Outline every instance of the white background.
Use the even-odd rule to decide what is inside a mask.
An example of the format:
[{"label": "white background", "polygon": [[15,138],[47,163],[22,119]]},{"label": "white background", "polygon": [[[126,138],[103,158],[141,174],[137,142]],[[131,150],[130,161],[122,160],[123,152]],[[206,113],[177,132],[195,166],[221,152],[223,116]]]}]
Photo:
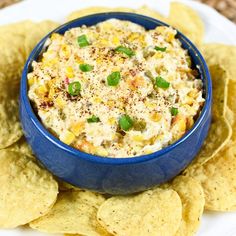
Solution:
[{"label": "white background", "polygon": [[[21,20],[29,19],[37,21],[48,19],[54,20],[63,23],[67,15],[71,12],[77,9],[90,6],[110,6],[108,7],[124,6],[136,8],[145,4],[167,16],[169,9],[169,4],[170,0],[121,0],[117,1],[109,0],[101,0],[103,1],[95,0],[26,0],[22,2],[6,8],[0,11],[0,25],[15,22]],[[216,42],[236,45],[236,26],[231,22],[210,8],[197,2],[189,0],[179,0],[189,5],[198,12],[205,24],[206,31],[205,42]],[[201,226],[196,236],[236,236],[236,213],[225,213],[207,212],[204,213]],[[45,234],[23,228],[12,230],[0,230],[0,236],[47,236]]]}]

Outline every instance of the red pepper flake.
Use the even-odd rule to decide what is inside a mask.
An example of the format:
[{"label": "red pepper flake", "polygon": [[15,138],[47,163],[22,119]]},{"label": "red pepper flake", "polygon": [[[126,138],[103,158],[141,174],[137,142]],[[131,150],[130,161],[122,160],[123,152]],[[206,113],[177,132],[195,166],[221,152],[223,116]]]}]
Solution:
[{"label": "red pepper flake", "polygon": [[67,86],[69,83],[69,79],[66,77],[64,81]]}]

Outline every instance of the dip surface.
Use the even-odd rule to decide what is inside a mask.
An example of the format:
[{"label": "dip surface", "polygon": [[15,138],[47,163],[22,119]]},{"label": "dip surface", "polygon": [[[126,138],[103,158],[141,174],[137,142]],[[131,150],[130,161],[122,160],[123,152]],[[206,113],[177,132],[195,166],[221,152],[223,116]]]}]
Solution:
[{"label": "dip surface", "polygon": [[163,26],[147,31],[142,27],[130,22],[112,19],[91,27],[85,26],[71,29],[63,35],[53,34],[47,42],[48,48],[37,62],[32,62],[33,70],[28,75],[29,90],[28,95],[42,123],[49,131],[63,142],[85,152],[107,157],[131,157],[151,153],[166,147],[180,138],[191,128],[199,114],[204,103],[202,92],[202,82],[199,78],[197,70],[191,68],[191,59],[186,51],[182,48],[179,40],[175,38],[176,32],[173,28]]}]

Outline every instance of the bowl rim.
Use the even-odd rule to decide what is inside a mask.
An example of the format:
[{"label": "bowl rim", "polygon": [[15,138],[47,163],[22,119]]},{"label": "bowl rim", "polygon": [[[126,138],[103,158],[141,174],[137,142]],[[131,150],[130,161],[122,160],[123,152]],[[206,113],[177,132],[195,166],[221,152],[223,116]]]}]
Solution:
[{"label": "bowl rim", "polygon": [[[192,128],[185,133],[182,137],[175,142],[159,150],[149,154],[136,156],[132,157],[110,157],[100,156],[83,152],[68,145],[64,143],[57,138],[48,131],[37,117],[33,109],[28,96],[28,90],[27,79],[28,69],[31,65],[33,60],[32,59],[36,55],[38,56],[43,49],[43,46],[50,35],[53,33],[68,27],[75,22],[91,18],[92,17],[100,17],[105,15],[110,16],[110,19],[119,16],[127,16],[134,17],[149,21],[161,26],[161,25],[170,27],[170,25],[156,19],[146,16],[140,14],[124,12],[117,12],[108,12],[93,14],[81,17],[65,23],[61,25],[46,35],[34,48],[30,54],[26,62],[23,70],[22,75],[20,90],[20,102],[23,101],[25,109],[29,116],[32,122],[36,128],[47,140],[55,145],[59,148],[71,154],[77,158],[81,158],[87,161],[92,162],[103,164],[118,165],[135,164],[152,160],[152,159],[159,158],[165,154],[171,151],[182,143],[186,141],[199,127],[204,120],[207,115],[209,109],[211,109],[212,95],[212,88],[211,77],[209,72],[208,67],[203,57],[195,45],[184,35],[180,31],[176,29],[178,35],[182,38],[195,53],[195,56],[199,57],[201,63],[200,68],[204,71],[201,71],[201,76],[202,80],[206,87],[205,92],[205,102],[199,115]],[[38,53],[39,47],[41,49]],[[202,76],[203,73],[206,76]],[[102,20],[98,22],[102,22]],[[189,50],[189,48],[185,50]]]}]

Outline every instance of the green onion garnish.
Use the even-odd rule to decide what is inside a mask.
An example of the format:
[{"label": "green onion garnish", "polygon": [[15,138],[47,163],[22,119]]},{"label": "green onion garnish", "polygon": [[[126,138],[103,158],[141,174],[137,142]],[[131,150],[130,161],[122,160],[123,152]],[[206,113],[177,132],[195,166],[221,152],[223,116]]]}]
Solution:
[{"label": "green onion garnish", "polygon": [[122,130],[127,131],[132,127],[134,122],[133,121],[128,115],[122,115],[119,120],[119,125]]},{"label": "green onion garnish", "polygon": [[107,84],[110,86],[117,86],[120,80],[120,72],[118,71],[114,72],[112,72],[107,78]]},{"label": "green onion garnish", "polygon": [[176,116],[178,113],[178,108],[172,107],[171,110],[171,114],[172,116]]},{"label": "green onion garnish", "polygon": [[157,87],[164,88],[164,89],[169,87],[170,85],[170,83],[166,81],[166,80],[159,76],[160,77],[156,77],[155,80],[156,80],[155,83]]},{"label": "green onion garnish", "polygon": [[98,117],[94,115],[91,116],[91,117],[87,119],[87,122],[90,123],[96,123],[100,122],[100,121],[99,117]]},{"label": "green onion garnish", "polygon": [[153,48],[157,51],[165,52],[167,48],[165,47],[160,47],[156,46]]},{"label": "green onion garnish", "polygon": [[134,51],[132,51],[132,49],[122,46],[117,46],[119,47],[115,48],[115,51],[118,52],[126,54],[128,57],[131,57],[135,55]]},{"label": "green onion garnish", "polygon": [[68,85],[68,93],[73,96],[75,96],[79,94],[81,89],[81,85],[80,82],[76,81],[77,82],[73,82]]},{"label": "green onion garnish", "polygon": [[86,35],[82,35],[78,37],[77,40],[78,43],[80,47],[81,48],[85,47],[89,45],[89,43],[87,39]]},{"label": "green onion garnish", "polygon": [[94,67],[92,65],[86,64],[80,64],[79,66],[80,70],[84,72],[88,72],[92,71]]}]

